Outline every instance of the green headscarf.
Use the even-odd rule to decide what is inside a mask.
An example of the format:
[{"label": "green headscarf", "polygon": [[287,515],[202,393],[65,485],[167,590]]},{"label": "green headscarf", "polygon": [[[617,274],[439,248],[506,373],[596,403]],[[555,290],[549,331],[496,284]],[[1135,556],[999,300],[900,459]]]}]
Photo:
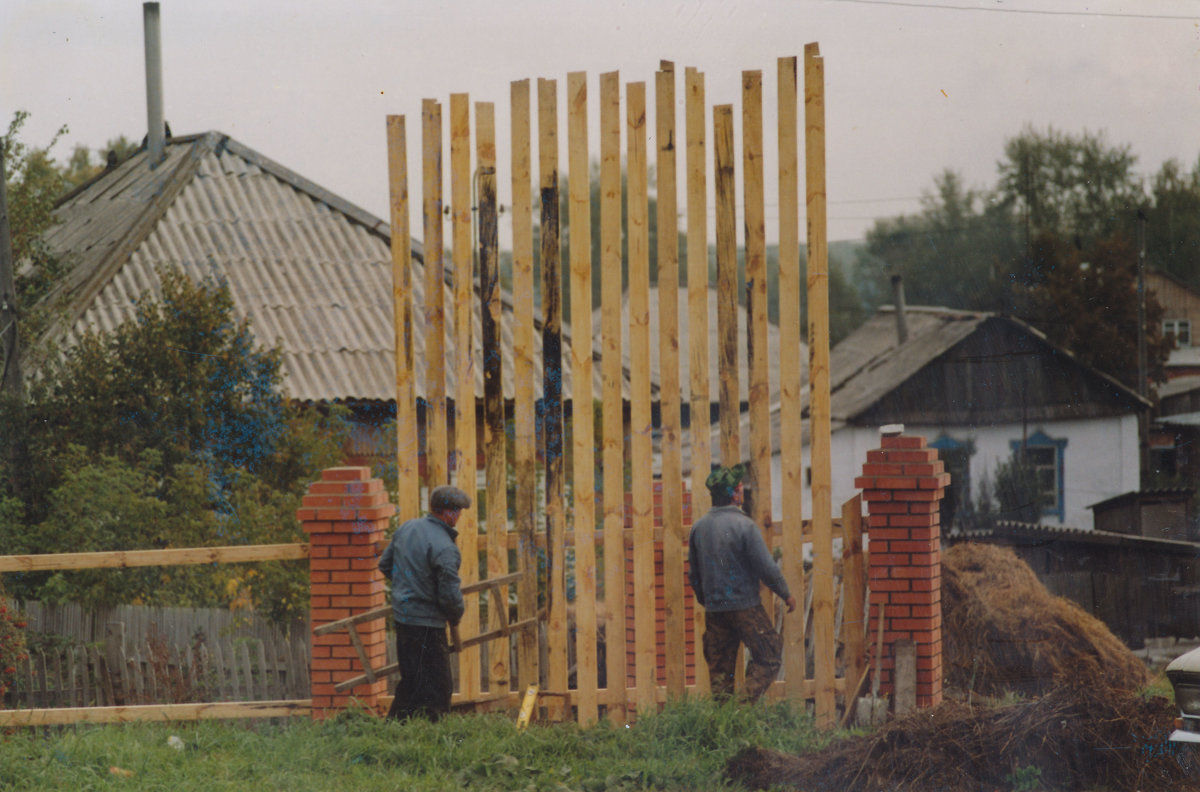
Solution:
[{"label": "green headscarf", "polygon": [[716,467],[705,480],[705,485],[714,496],[723,493],[726,498],[732,498],[734,492],[744,476],[746,471],[745,464],[737,464],[731,467]]}]

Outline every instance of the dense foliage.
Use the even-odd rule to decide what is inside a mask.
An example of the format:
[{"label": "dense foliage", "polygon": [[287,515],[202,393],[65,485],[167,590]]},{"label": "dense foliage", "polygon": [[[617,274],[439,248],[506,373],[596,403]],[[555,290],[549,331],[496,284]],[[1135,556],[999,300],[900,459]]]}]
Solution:
[{"label": "dense foliage", "polygon": [[[856,264],[860,292],[869,307],[890,301],[890,277],[902,275],[909,303],[1009,313],[1030,322],[1091,365],[1136,389],[1136,269],[1144,240],[1146,266],[1159,268],[1200,289],[1200,160],[1190,173],[1171,160],[1146,184],[1134,173],[1136,159],[1127,146],[1110,146],[1097,134],[1070,135],[1052,129],[1042,132],[1028,128],[1007,142],[992,189],[967,188],[957,174],[947,171],[939,175],[919,214],[879,220],[869,232]],[[1161,311],[1152,293],[1146,299],[1149,378],[1163,382],[1163,364],[1170,347],[1161,336]]]},{"label": "dense foliage", "polygon": [[0,585],[0,701],[2,699],[13,682],[19,663],[27,659],[25,628],[26,624],[22,615],[8,599],[2,585]]},{"label": "dense foliage", "polygon": [[[144,549],[300,541],[302,535],[293,515],[306,486],[321,468],[338,463],[345,430],[343,413],[294,408],[281,396],[278,354],[257,348],[248,321],[235,321],[229,289],[210,279],[198,284],[179,272],[160,270],[162,295],[139,298],[135,315],[108,334],[89,334],[40,371],[25,404],[6,400],[0,407],[6,435],[13,440],[0,485],[0,543],[10,554]],[[189,605],[251,604],[277,617],[302,609],[306,602],[306,578],[297,565],[279,562],[244,569],[239,566],[150,568],[13,575],[10,584],[14,595],[44,600]]]}]

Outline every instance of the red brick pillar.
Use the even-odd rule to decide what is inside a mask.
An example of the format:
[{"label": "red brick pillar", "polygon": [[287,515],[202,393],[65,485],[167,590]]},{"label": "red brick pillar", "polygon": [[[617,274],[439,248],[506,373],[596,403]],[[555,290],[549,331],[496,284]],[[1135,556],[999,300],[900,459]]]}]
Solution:
[{"label": "red brick pillar", "polygon": [[[310,541],[311,622],[313,628],[385,605],[385,581],[377,570],[376,544],[385,538],[395,506],[389,502],[381,480],[371,478],[368,467],[340,467],[323,470],[321,480],[312,484],[297,514]],[[334,689],[337,683],[365,672],[347,631],[337,631],[323,636],[312,635],[311,682],[312,713],[317,719],[338,713],[353,696],[370,709],[377,709],[378,697],[387,693],[386,678],[339,693]],[[356,625],[372,668],[382,667],[386,661],[386,618]]]},{"label": "red brick pillar", "polygon": [[936,449],[927,448],[925,438],[903,434],[903,427],[884,427],[880,449],[869,451],[862,475],[854,484],[862,489],[868,512],[870,611],[868,641],[873,656],[880,608],[884,609],[884,629],[880,684],[881,692],[892,692],[894,647],[897,641],[910,638],[917,646],[917,707],[934,706],[942,701],[942,651],[940,502],[950,481]]}]

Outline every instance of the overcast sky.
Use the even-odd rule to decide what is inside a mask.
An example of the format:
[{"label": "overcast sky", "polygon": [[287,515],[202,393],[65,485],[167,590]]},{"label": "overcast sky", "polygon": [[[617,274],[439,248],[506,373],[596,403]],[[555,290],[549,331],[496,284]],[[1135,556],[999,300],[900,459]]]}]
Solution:
[{"label": "overcast sky", "polygon": [[[593,124],[597,114],[598,74],[619,69],[622,82],[646,81],[649,103],[660,58],[676,62],[680,98],[685,66],[705,72],[708,104],[732,104],[739,119],[741,71],[763,71],[768,149],[772,147],[776,57],[802,56],[805,43],[818,42],[826,65],[828,230],[832,240],[860,238],[875,218],[916,211],[938,172],[952,168],[972,187],[993,186],[1004,143],[1028,125],[1071,133],[1102,132],[1110,144],[1128,144],[1138,159],[1137,172],[1149,176],[1171,157],[1192,168],[1200,154],[1200,0],[1069,2],[1065,0],[645,0],[586,2],[529,0],[442,2],[291,0],[163,1],[162,12],[165,113],[175,135],[217,129],[383,218],[387,212],[385,116],[404,113],[409,119],[410,190],[417,194],[421,99],[440,99],[447,119],[449,95],[465,91],[473,101],[495,101],[498,133],[508,130],[509,83],[522,78],[557,78],[564,141],[566,73],[587,71]],[[63,160],[77,142],[99,149],[117,134],[140,140],[146,128],[142,3],[138,0],[1,0],[0,5],[0,110],[5,124],[18,108],[32,112],[23,139],[44,144],[61,123],[71,131],[56,151]],[[508,203],[507,169],[499,179],[501,203]],[[768,158],[767,181],[773,181],[773,156]],[[502,139],[500,163],[509,155]]]}]

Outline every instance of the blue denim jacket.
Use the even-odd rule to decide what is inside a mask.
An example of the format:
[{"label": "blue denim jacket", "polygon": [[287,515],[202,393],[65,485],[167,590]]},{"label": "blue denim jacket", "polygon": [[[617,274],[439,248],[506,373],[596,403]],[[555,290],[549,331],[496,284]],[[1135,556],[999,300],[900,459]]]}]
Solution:
[{"label": "blue denim jacket", "polygon": [[706,610],[714,612],[742,610],[760,605],[759,585],[760,581],[782,599],[787,600],[791,594],[780,569],[773,559],[756,525],[737,505],[717,506],[694,524],[689,539],[689,579],[697,600]]},{"label": "blue denim jacket", "polygon": [[395,622],[402,624],[444,628],[447,622],[458,623],[465,610],[459,574],[461,554],[455,543],[458,531],[432,515],[406,521],[398,528],[380,558],[378,567],[391,584],[392,604]]}]

